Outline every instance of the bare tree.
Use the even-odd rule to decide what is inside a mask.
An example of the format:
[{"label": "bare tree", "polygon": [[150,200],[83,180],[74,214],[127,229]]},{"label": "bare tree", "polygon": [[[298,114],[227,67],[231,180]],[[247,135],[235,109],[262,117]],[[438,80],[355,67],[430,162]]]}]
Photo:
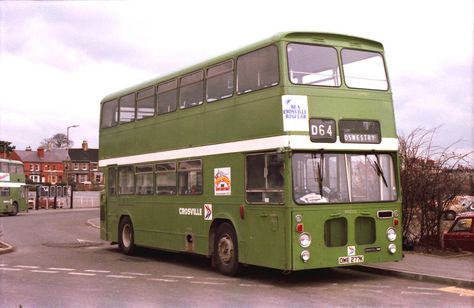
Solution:
[{"label": "bare tree", "polygon": [[46,138],[42,140],[40,146],[46,148],[65,148],[70,147],[74,144],[72,140],[67,140],[67,136],[62,133],[58,133],[56,134],[50,138]]},{"label": "bare tree", "polygon": [[4,158],[8,158],[13,151],[15,150],[15,146],[12,146],[12,142],[6,141],[1,141],[0,139],[0,157]]},{"label": "bare tree", "polygon": [[454,148],[458,141],[444,148],[433,145],[433,140],[438,128],[430,129],[416,128],[408,136],[399,136],[401,164],[401,175],[403,215],[403,236],[419,240],[422,245],[438,245],[442,239],[442,221],[445,213],[452,203],[455,197],[460,194],[463,184],[470,175],[462,170],[473,170],[466,158],[474,152],[458,153]]}]

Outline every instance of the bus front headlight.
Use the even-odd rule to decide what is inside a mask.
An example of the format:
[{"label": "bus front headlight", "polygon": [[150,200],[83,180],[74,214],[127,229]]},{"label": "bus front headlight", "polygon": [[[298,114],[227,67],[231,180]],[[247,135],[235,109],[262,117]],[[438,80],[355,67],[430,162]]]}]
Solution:
[{"label": "bus front headlight", "polygon": [[388,228],[387,233],[387,239],[391,242],[395,241],[397,237],[396,230],[393,228]]},{"label": "bus front headlight", "polygon": [[305,232],[306,233],[302,233],[299,237],[299,243],[302,248],[306,248],[310,246],[311,242],[311,238],[310,234]]},{"label": "bus front headlight", "polygon": [[389,243],[388,249],[391,254],[395,254],[397,250],[396,245],[392,243],[390,245]]},{"label": "bus front headlight", "polygon": [[310,258],[310,252],[307,250],[303,250],[300,255],[301,258],[303,262],[307,262]]}]

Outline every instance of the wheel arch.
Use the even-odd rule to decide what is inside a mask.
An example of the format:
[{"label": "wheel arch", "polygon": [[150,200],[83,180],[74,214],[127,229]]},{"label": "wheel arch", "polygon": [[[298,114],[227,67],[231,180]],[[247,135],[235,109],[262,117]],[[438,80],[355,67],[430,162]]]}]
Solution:
[{"label": "wheel arch", "polygon": [[224,223],[227,223],[231,225],[235,231],[237,237],[237,241],[238,243],[239,235],[238,230],[236,227],[236,223],[235,225],[231,218],[226,217],[222,217],[224,218],[218,218],[214,219],[210,227],[208,237],[209,237],[208,246],[208,255],[211,256],[214,254],[214,244],[217,230],[220,225]]},{"label": "wheel arch", "polygon": [[134,225],[134,220],[132,215],[128,212],[122,212],[119,216],[117,221],[116,228],[116,243],[118,243],[119,242],[120,230],[121,221],[126,217],[128,217],[133,225]]}]

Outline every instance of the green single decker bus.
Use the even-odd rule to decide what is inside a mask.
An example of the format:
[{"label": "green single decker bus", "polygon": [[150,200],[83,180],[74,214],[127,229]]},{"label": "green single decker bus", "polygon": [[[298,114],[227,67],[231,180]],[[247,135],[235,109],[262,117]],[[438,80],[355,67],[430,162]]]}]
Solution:
[{"label": "green single decker bus", "polygon": [[151,80],[107,96],[101,102],[101,111],[99,163],[106,176],[106,188],[101,200],[101,238],[117,244],[124,253],[132,254],[137,246],[204,255],[212,258],[212,262],[222,274],[235,275],[241,263],[291,271],[401,260],[401,206],[398,147],[391,91],[386,69],[383,46],[376,41],[344,35],[321,33],[292,32],[282,34],[166,76]]},{"label": "green single decker bus", "polygon": [[0,214],[7,214],[14,217],[19,212],[28,211],[27,196],[27,187],[25,181],[25,176],[23,164],[21,161],[10,160],[6,159],[0,159]]}]

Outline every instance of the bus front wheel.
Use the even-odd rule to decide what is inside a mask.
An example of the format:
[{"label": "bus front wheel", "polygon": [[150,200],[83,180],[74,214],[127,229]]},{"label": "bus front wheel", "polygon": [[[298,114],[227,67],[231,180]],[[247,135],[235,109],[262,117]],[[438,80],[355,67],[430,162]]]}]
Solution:
[{"label": "bus front wheel", "polygon": [[126,216],[121,219],[119,226],[119,236],[118,234],[119,240],[119,247],[122,252],[128,255],[132,255],[135,249],[134,236],[134,232],[133,225],[129,217],[127,216]]},{"label": "bus front wheel", "polygon": [[238,255],[238,251],[237,238],[236,233],[232,225],[228,223],[222,223],[217,230],[216,237],[214,243],[214,254],[215,262],[216,266],[221,273],[226,275],[233,276],[237,273],[239,265]]}]

